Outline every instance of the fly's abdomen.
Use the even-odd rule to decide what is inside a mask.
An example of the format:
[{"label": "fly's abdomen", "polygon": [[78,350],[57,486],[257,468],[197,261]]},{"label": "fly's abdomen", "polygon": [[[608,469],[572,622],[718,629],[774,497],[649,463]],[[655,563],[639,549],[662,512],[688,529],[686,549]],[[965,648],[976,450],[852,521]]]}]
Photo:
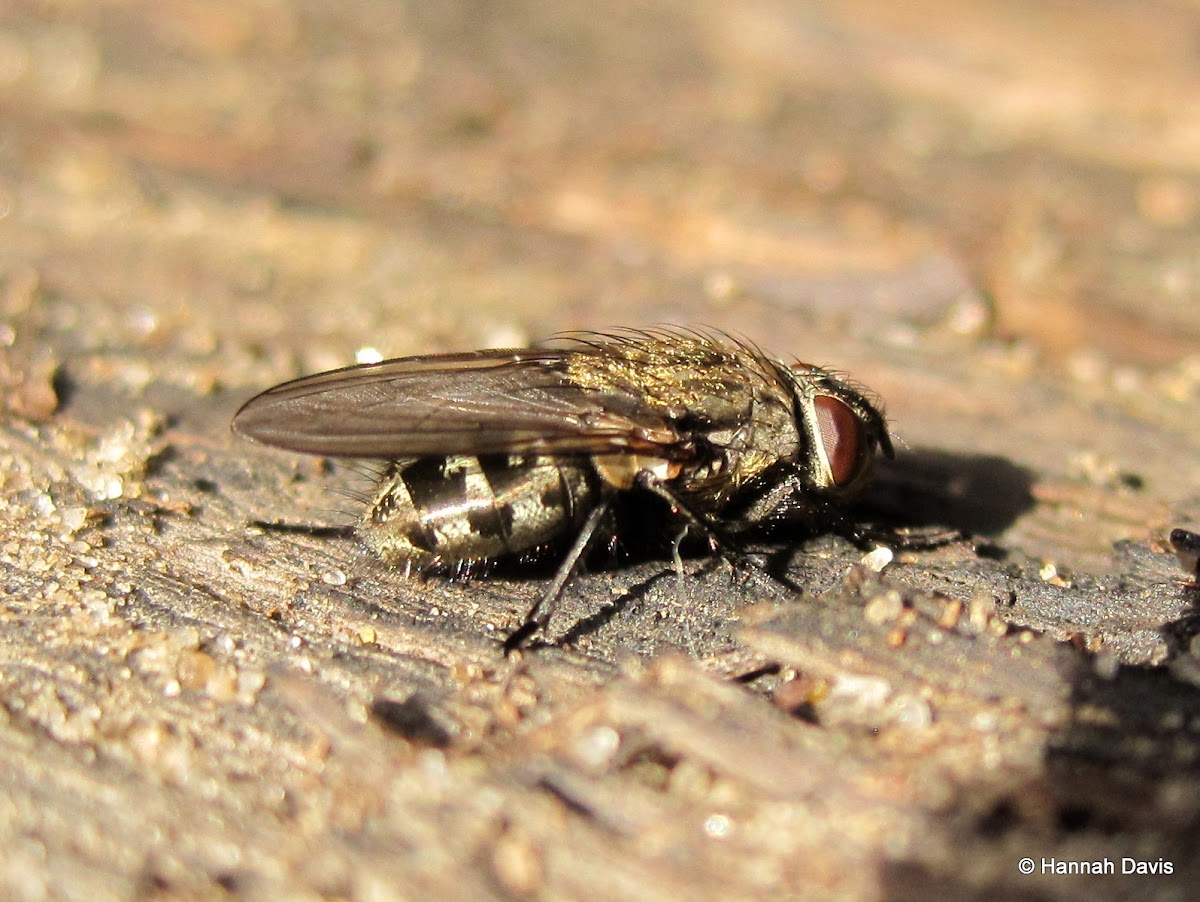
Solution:
[{"label": "fly's abdomen", "polygon": [[390,465],[358,529],[368,547],[387,562],[412,570],[464,569],[475,563],[528,552],[566,536],[579,525],[595,504],[595,475],[585,458],[524,455],[455,456],[397,460]]}]

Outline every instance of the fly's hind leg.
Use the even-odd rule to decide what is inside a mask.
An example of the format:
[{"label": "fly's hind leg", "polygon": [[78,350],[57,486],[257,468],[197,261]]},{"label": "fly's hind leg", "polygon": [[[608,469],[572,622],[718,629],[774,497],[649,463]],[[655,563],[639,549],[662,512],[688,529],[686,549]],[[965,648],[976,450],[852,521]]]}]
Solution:
[{"label": "fly's hind leg", "polygon": [[609,502],[601,501],[588,515],[570,549],[559,566],[553,578],[526,616],[524,622],[504,642],[504,651],[508,654],[523,647],[537,633],[544,630],[551,618],[569,581],[576,574],[593,542],[600,531],[600,525],[609,511]]},{"label": "fly's hind leg", "polygon": [[[595,539],[601,531],[601,524],[610,511],[610,501],[604,500],[591,511],[548,586],[528,613],[522,625],[509,636],[503,645],[507,654],[524,647],[539,632],[544,630],[553,614],[569,581],[576,575]],[[676,572],[682,576],[683,566],[679,551],[680,546],[689,531],[694,530],[704,536],[713,552],[730,565],[735,571],[746,566],[731,555],[723,538],[714,527],[695,512],[654,474],[644,469],[635,478],[635,486],[660,498],[669,505],[673,513],[682,519],[684,527],[674,541],[673,555]],[[747,569],[758,570],[752,566]]]}]

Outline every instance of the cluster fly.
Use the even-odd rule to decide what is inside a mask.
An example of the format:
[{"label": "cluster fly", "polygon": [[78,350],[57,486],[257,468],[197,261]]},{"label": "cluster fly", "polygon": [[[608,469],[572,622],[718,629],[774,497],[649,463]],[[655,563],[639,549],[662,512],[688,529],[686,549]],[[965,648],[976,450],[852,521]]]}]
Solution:
[{"label": "cluster fly", "polygon": [[597,535],[612,534],[613,507],[638,496],[660,498],[679,528],[675,547],[686,532],[699,533],[715,551],[762,527],[798,522],[819,530],[847,525],[839,505],[865,485],[877,450],[892,456],[884,416],[862,391],[828,370],[803,363],[785,364],[745,342],[693,332],[661,330],[572,335],[561,348],[506,349],[410,357],[342,368],[280,384],[246,402],[232,422],[233,431],[247,439],[306,454],[388,460],[382,479],[356,528],[363,543],[383,561],[413,571],[462,575],[507,557],[531,557],[554,547],[567,548],[553,579],[505,646],[516,649],[546,625],[559,598]]}]

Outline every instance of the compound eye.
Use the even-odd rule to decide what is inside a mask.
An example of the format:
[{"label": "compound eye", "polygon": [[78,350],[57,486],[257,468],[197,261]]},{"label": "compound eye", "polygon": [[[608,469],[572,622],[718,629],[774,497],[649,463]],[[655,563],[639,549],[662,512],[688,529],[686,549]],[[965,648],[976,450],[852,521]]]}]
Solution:
[{"label": "compound eye", "polygon": [[817,418],[817,430],[835,486],[844,486],[856,480],[868,462],[867,443],[864,425],[858,416],[842,401],[828,395],[817,395],[813,401]]}]

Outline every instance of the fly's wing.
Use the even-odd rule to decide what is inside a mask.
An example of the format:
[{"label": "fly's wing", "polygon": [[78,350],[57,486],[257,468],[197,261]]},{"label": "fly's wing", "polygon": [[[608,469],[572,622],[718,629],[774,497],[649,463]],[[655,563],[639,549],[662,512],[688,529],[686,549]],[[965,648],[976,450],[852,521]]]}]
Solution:
[{"label": "fly's wing", "polygon": [[581,351],[530,349],[500,350],[406,358],[350,367],[293,380],[270,389],[247,402],[233,420],[232,429],[242,437],[294,451],[340,457],[384,458],[506,453],[611,453],[630,451],[662,455],[679,437],[663,413],[631,392],[626,394],[588,392],[567,379],[568,357]]}]

